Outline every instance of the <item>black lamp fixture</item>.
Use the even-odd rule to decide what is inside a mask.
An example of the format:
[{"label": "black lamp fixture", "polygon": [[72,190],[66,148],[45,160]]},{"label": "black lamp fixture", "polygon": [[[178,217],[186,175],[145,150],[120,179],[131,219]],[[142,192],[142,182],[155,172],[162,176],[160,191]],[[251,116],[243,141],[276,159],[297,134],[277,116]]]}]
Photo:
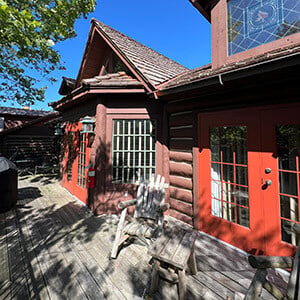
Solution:
[{"label": "black lamp fixture", "polygon": [[63,129],[64,127],[62,123],[57,123],[54,127],[54,135],[57,136],[62,136],[63,134]]}]

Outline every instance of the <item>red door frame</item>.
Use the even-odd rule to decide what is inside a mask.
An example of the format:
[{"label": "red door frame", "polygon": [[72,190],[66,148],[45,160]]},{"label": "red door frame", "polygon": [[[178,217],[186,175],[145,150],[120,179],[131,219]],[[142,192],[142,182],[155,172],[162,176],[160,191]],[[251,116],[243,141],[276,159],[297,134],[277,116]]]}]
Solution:
[{"label": "red door frame", "polygon": [[[300,109],[300,105],[290,105],[286,107],[278,106],[258,109],[254,108],[216,112],[204,113],[200,113],[198,117],[199,131],[199,141],[200,145],[199,152],[199,229],[222,240],[251,253],[257,254],[274,255],[292,255],[296,249],[289,244],[281,241],[280,222],[280,209],[278,179],[278,165],[276,157],[276,137],[275,126],[279,124],[292,124],[298,122]],[[250,229],[211,215],[211,183],[209,131],[209,127],[228,126],[247,126],[248,171],[250,222]],[[268,178],[274,183],[269,188],[263,189],[262,187]],[[273,170],[270,175],[265,173],[267,166]]]},{"label": "red door frame", "polygon": [[[263,120],[261,127],[262,132],[265,132],[269,134],[264,134],[264,139],[262,139],[262,146],[265,150],[262,159],[263,168],[271,168],[272,172],[269,174],[263,173],[263,183],[268,179],[272,181],[272,185],[268,188],[264,190],[264,195],[265,207],[269,207],[269,211],[265,215],[265,223],[269,225],[266,233],[269,238],[266,251],[268,255],[294,255],[296,248],[292,245],[281,240],[281,231],[277,229],[280,228],[280,208],[278,164],[277,155],[276,133],[275,129],[277,125],[287,125],[300,124],[300,104],[292,104],[288,106],[282,106],[275,110],[265,109],[261,112]],[[299,188],[299,175],[298,177],[298,190]],[[274,198],[276,201],[274,204]]]},{"label": "red door frame", "polygon": [[[70,182],[67,177],[67,165],[69,152],[68,145],[68,139],[66,141],[64,167],[63,182],[63,186],[84,203],[87,203],[88,194],[87,181],[87,177],[88,169],[85,170],[85,188],[83,188],[77,184],[78,172],[78,158],[79,150],[80,132],[82,128],[82,124],[80,122],[76,123],[68,123],[66,126],[66,138],[71,131],[73,134],[73,154],[74,160],[72,166],[72,179]],[[89,163],[90,157],[90,148],[86,147],[86,158],[85,163],[86,167]],[[87,145],[87,139],[86,142]]]}]

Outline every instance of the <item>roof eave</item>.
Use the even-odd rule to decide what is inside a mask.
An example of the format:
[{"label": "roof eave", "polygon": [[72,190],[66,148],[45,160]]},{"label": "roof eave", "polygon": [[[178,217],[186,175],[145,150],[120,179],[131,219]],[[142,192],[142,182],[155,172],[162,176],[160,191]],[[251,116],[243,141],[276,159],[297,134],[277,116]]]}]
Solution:
[{"label": "roof eave", "polygon": [[19,125],[9,129],[6,129],[0,132],[0,136],[3,135],[8,134],[10,133],[21,129],[27,127],[43,122],[45,122],[58,117],[60,116],[60,113],[58,112],[53,112],[51,113],[47,114],[49,115],[42,116],[29,122]]},{"label": "roof eave", "polygon": [[186,92],[214,85],[224,85],[226,82],[251,76],[258,74],[265,73],[284,67],[284,68],[296,66],[300,64],[300,52],[289,55],[281,57],[275,58],[271,60],[264,61],[244,67],[228,71],[221,72],[213,75],[186,83],[179,84],[164,90],[160,90],[156,91],[157,96],[161,98],[165,96],[174,95],[178,93]]},{"label": "roof eave", "polygon": [[210,10],[205,9],[204,5],[202,3],[200,4],[201,1],[197,0],[189,0],[194,7],[210,22],[211,22],[211,19]]},{"label": "roof eave", "polygon": [[49,103],[50,106],[55,110],[59,111],[65,108],[65,107],[69,107],[79,103],[79,102],[84,101],[86,97],[90,95],[105,94],[146,94],[145,91],[144,87],[137,87],[133,88],[133,87],[129,88],[123,87],[122,88],[118,87],[107,87],[99,86],[85,85],[77,89],[72,93],[65,97],[55,102]]}]

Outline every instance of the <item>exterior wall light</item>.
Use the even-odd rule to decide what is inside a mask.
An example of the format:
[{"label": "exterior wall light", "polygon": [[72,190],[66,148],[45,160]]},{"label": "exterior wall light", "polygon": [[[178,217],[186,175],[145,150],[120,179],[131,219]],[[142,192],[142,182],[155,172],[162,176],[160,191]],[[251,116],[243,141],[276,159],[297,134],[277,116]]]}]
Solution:
[{"label": "exterior wall light", "polygon": [[63,128],[64,128],[63,124],[59,123],[57,123],[54,127],[54,135],[57,136],[62,136],[64,132],[63,133]]},{"label": "exterior wall light", "polygon": [[95,118],[94,117],[86,116],[80,120],[81,125],[82,123],[82,128],[81,133],[83,133],[94,134],[95,120]]}]

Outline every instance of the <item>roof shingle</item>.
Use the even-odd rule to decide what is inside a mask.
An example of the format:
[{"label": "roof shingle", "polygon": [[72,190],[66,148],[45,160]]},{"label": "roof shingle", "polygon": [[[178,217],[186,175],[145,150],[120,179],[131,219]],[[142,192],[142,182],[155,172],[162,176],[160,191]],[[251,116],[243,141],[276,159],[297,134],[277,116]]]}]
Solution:
[{"label": "roof shingle", "polygon": [[148,47],[121,33],[97,20],[93,19],[93,21],[97,28],[102,32],[109,38],[116,48],[122,51],[123,53],[138,70],[155,86],[180,74],[189,70],[189,69]]},{"label": "roof shingle", "polygon": [[22,108],[20,108],[8,107],[0,106],[0,115],[9,115],[28,116],[36,117],[40,116],[44,116],[52,112],[47,111],[39,110],[26,109]]},{"label": "roof shingle", "polygon": [[300,53],[300,44],[290,46],[265,53],[264,54],[240,61],[222,66],[223,67],[213,69],[210,65],[205,66],[193,69],[172,79],[167,82],[160,85],[158,90],[165,90],[179,86],[188,84],[194,82],[198,80],[208,78],[220,74],[227,72],[236,70],[253,65],[260,63],[266,62],[270,60],[283,57],[288,55]]},{"label": "roof shingle", "polygon": [[102,76],[96,76],[92,78],[86,79],[81,80],[82,85],[88,85],[92,87],[103,87],[103,88],[107,87],[128,88],[132,88],[136,87],[140,88],[143,87],[143,84],[137,80],[128,75],[124,72],[119,72],[117,73],[109,74]]}]

